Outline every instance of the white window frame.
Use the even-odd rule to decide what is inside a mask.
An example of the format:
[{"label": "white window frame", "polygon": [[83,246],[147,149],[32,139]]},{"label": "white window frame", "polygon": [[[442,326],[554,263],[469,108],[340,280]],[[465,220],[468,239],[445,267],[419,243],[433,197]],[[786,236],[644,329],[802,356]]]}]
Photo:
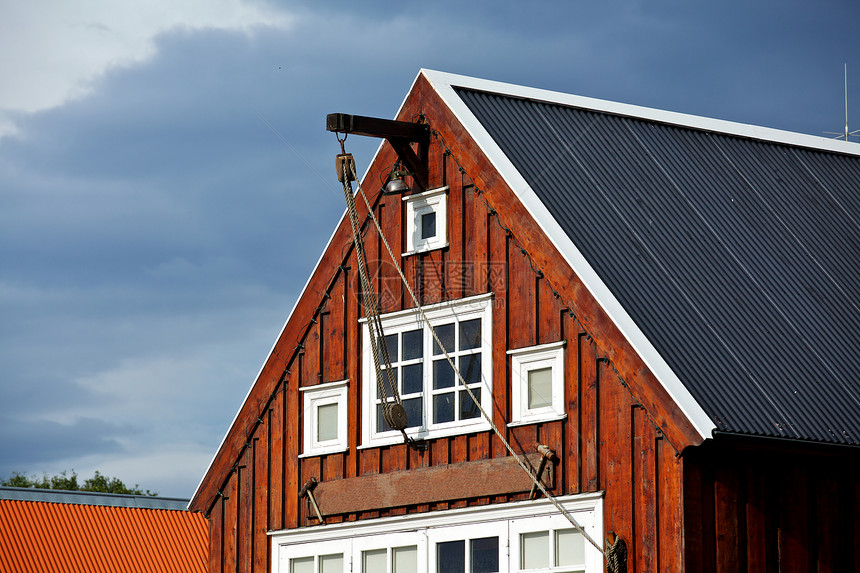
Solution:
[{"label": "white window frame", "polygon": [[[447,230],[447,199],[448,185],[440,188],[403,197],[406,209],[405,224],[406,251],[402,256],[448,247]],[[422,238],[422,216],[431,212],[436,213],[436,232],[434,236],[429,238]]]},{"label": "white window frame", "polygon": [[[433,336],[415,309],[406,309],[381,316],[385,336],[423,328],[423,418],[421,426],[406,429],[407,434],[414,439],[428,439],[490,429],[492,425],[481,415],[468,419],[435,424],[431,422],[434,391],[432,387]],[[458,323],[477,318],[481,318],[481,365],[480,396],[481,408],[490,413],[492,404],[492,309],[493,295],[491,293],[432,305],[423,308],[429,324],[435,327],[453,322]],[[375,369],[370,346],[369,328],[366,319],[362,319],[362,440],[361,448],[400,443],[404,439],[399,431],[377,431],[377,386]],[[459,379],[455,379],[454,394],[462,392]],[[454,349],[447,349],[452,357],[457,364]],[[436,393],[451,392],[449,387]]]},{"label": "white window frame", "polygon": [[465,541],[466,573],[471,573],[468,561],[471,540],[490,537],[499,537],[499,573],[508,573],[508,520],[495,520],[475,524],[429,528],[427,532],[428,547],[427,558],[429,572],[437,572],[437,553],[434,549],[436,544],[441,543],[460,540]]},{"label": "white window frame", "polygon": [[[511,396],[512,410],[511,421],[508,425],[513,426],[560,419],[566,417],[566,411],[564,403],[564,362],[565,341],[511,350],[506,353],[511,356],[511,367],[512,387]],[[551,405],[535,408],[528,408],[528,375],[530,371],[547,368],[552,368],[552,376],[551,380],[552,396]]]},{"label": "white window frame", "polygon": [[[538,522],[530,520],[511,520],[509,533],[511,573],[529,572],[552,573],[550,572],[566,573],[571,571],[570,566],[558,566],[554,565],[555,549],[555,533],[560,530],[566,530],[577,529],[562,515],[554,515]],[[524,569],[520,567],[522,556],[522,547],[520,541],[521,534],[543,532],[549,532],[549,567],[534,569]],[[601,556],[587,540],[583,538],[585,553],[584,571],[600,570],[602,563]],[[586,523],[580,522],[581,526],[591,535]],[[592,534],[593,539],[599,540],[603,537],[595,538]],[[583,569],[575,569],[572,571],[583,571]],[[587,551],[592,548],[592,552]]]},{"label": "white window frame", "polygon": [[320,557],[330,555],[343,554],[344,573],[351,571],[351,555],[349,551],[345,550],[343,543],[338,541],[325,542],[305,543],[294,547],[289,551],[276,552],[273,556],[272,567],[273,571],[285,573],[291,573],[290,562],[294,559],[298,559],[314,557],[314,573],[319,573],[320,569]]},{"label": "white window frame", "polygon": [[[303,453],[298,457],[306,457],[346,451],[348,447],[348,380],[334,382],[299,388],[303,396],[303,428],[304,432],[303,441]],[[337,428],[337,439],[320,441],[316,439],[316,432],[318,425],[318,407],[337,403],[338,409]]]},{"label": "white window frame", "polygon": [[[332,524],[324,526],[271,532],[272,573],[289,573],[290,559],[343,553],[345,571],[361,573],[361,552],[366,550],[417,545],[418,549],[418,573],[435,573],[436,543],[461,539],[465,540],[494,536],[500,536],[500,573],[520,573],[520,534],[526,532],[549,531],[575,528],[549,500],[537,500],[490,505]],[[559,496],[556,501],[572,516],[591,538],[599,542],[603,539],[603,492]],[[586,573],[603,573],[603,557],[599,550],[583,538]],[[564,572],[564,568],[552,568],[548,571]]]},{"label": "white window frame", "polygon": [[[427,573],[427,561],[421,557],[426,554],[427,537],[424,531],[411,532],[391,533],[383,535],[358,536],[352,541],[353,573],[393,573],[392,560],[394,549],[411,546],[417,546],[418,557],[417,566],[417,573]],[[362,559],[364,551],[380,550],[387,549],[387,567],[385,571],[364,572],[362,568],[363,564]]]}]

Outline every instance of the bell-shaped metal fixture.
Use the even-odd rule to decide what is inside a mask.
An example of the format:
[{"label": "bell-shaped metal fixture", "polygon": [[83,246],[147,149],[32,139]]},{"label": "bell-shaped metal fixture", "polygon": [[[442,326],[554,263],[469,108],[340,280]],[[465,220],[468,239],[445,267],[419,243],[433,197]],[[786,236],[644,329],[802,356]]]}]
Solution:
[{"label": "bell-shaped metal fixture", "polygon": [[394,195],[401,194],[410,190],[409,186],[405,182],[402,178],[403,177],[410,174],[407,171],[403,170],[397,164],[389,175],[388,180],[383,189],[383,195]]},{"label": "bell-shaped metal fixture", "polygon": [[408,186],[400,177],[396,177],[389,180],[384,189],[384,195],[392,195],[401,194],[409,190]]}]

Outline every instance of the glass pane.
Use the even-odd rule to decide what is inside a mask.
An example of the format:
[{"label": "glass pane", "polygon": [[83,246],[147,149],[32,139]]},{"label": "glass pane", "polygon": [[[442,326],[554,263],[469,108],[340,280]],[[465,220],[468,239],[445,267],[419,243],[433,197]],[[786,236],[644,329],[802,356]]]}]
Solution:
[{"label": "glass pane", "polygon": [[471,349],[480,347],[481,337],[481,319],[473,319],[471,320],[460,322],[460,344],[459,349],[462,350]]},{"label": "glass pane", "polygon": [[549,568],[549,531],[543,531],[541,532],[527,533],[521,534],[521,558],[522,562],[521,567],[524,569]]},{"label": "glass pane", "polygon": [[407,415],[408,421],[407,428],[423,427],[423,398],[413,398],[411,399],[407,399],[402,402]]},{"label": "glass pane", "polygon": [[528,408],[533,409],[552,405],[552,367],[529,370],[528,373]]},{"label": "glass pane", "polygon": [[407,547],[401,547],[393,548],[393,573],[417,573],[418,554],[417,550],[417,546],[411,546]]},{"label": "glass pane", "polygon": [[465,573],[465,540],[454,541],[439,543],[437,545],[437,573]]},{"label": "glass pane", "polygon": [[499,570],[499,537],[489,537],[487,538],[475,539],[471,540],[471,573],[497,573]]},{"label": "glass pane", "polygon": [[431,238],[436,236],[436,213],[433,211],[421,215],[421,238],[426,239]]},{"label": "glass pane", "polygon": [[433,398],[433,422],[436,423],[450,422],[454,420],[455,405],[454,402],[455,394],[452,392],[436,395]]},{"label": "glass pane", "polygon": [[453,369],[446,359],[441,360],[437,360],[433,362],[433,388],[437,389],[453,387],[455,384],[455,375]]},{"label": "glass pane", "polygon": [[320,556],[320,573],[343,573],[343,554],[334,554],[332,555],[328,555]]},{"label": "glass pane", "polygon": [[[385,340],[386,346],[388,350],[390,360],[393,362],[398,362],[398,334],[392,334],[385,336]],[[382,364],[382,356],[380,356],[380,361]]]},{"label": "glass pane", "polygon": [[296,558],[290,559],[290,573],[314,573],[314,557],[310,557]]},{"label": "glass pane", "polygon": [[391,431],[392,429],[385,421],[383,415],[382,405],[378,403],[377,408],[377,432]]},{"label": "glass pane", "polygon": [[362,573],[387,573],[387,549],[378,549],[380,550],[362,551]]},{"label": "glass pane", "polygon": [[419,329],[402,333],[402,360],[418,359],[423,357],[423,331]]},{"label": "glass pane", "polygon": [[580,532],[574,529],[556,531],[556,566],[563,566],[584,565],[585,561],[585,551],[584,538]]},{"label": "glass pane", "polygon": [[320,442],[328,440],[334,440],[338,438],[338,403],[320,405],[317,409],[317,441]]},{"label": "glass pane", "polygon": [[[460,419],[466,419],[475,418],[481,416],[480,411],[475,402],[464,389],[459,392],[460,396]],[[476,399],[479,401],[481,400],[481,387],[477,387],[471,389]]]},{"label": "glass pane", "polygon": [[[455,351],[454,339],[455,337],[455,325],[452,323],[434,327],[435,331],[439,339],[444,347],[449,353]],[[435,355],[444,354],[435,339],[433,341],[433,354]]]},{"label": "glass pane", "polygon": [[401,393],[405,395],[423,392],[423,366],[422,362],[417,364],[407,365],[402,367],[402,380]]},{"label": "glass pane", "polygon": [[459,357],[459,362],[458,366],[461,374],[467,385],[475,384],[481,381],[481,354],[479,353]]},{"label": "glass pane", "polygon": [[[388,369],[382,368],[380,371],[384,387],[386,393],[388,398],[392,398],[393,396],[392,386],[391,386],[388,373],[389,371]],[[395,367],[390,370],[391,374],[394,380],[394,384],[397,384],[398,380],[398,369]],[[377,384],[377,399],[382,399],[383,397],[379,395],[379,388]]]}]

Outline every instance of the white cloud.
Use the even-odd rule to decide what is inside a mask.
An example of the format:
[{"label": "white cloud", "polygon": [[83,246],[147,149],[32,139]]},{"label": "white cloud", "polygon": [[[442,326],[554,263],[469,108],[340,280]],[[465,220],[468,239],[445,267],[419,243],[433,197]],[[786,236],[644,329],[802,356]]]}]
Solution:
[{"label": "white cloud", "polygon": [[143,61],[152,56],[155,50],[154,38],[159,34],[176,28],[199,29],[203,28],[248,31],[258,26],[288,27],[293,19],[285,13],[239,0],[161,0],[142,2],[134,0],[82,0],[74,2],[63,0],[36,0],[27,2],[5,2],[0,20],[0,136],[14,132],[14,114],[49,109],[88,92],[91,81],[110,67],[128,65]]}]

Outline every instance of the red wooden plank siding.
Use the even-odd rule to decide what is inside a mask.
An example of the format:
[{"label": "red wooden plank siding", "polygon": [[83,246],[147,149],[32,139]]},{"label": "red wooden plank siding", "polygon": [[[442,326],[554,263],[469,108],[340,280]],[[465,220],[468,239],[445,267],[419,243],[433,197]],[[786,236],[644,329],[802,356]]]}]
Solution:
[{"label": "red wooden plank siding", "polygon": [[688,570],[718,571],[739,570],[762,571],[854,571],[859,565],[856,554],[856,524],[860,515],[860,498],[850,495],[860,481],[856,454],[837,450],[812,451],[808,448],[758,447],[753,443],[711,444],[685,454],[684,470],[685,492],[684,536]]},{"label": "red wooden plank siding", "polygon": [[222,565],[224,573],[238,571],[237,554],[239,540],[237,535],[238,523],[238,514],[240,506],[238,496],[237,473],[233,472],[228,480],[224,493],[225,498],[224,502],[223,521],[224,525],[223,532],[223,548]]},{"label": "red wooden plank siding", "polygon": [[223,511],[224,503],[222,498],[219,497],[209,517],[209,529],[210,533],[209,538],[208,564],[207,569],[208,573],[222,573],[223,569],[223,532],[224,534]]}]

